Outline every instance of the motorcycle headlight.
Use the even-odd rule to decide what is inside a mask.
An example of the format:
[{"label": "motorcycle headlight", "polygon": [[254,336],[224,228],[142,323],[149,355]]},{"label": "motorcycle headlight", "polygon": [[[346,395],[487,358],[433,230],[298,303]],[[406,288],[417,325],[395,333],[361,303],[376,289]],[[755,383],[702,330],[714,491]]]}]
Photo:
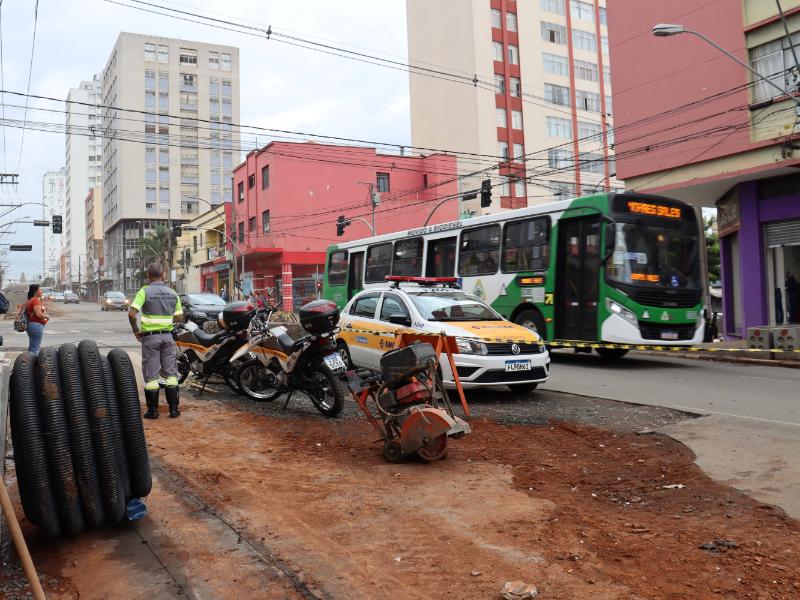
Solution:
[{"label": "motorcycle headlight", "polygon": [[485,344],[472,338],[464,338],[456,337],[459,353],[463,354],[488,355],[488,350]]},{"label": "motorcycle headlight", "polygon": [[202,311],[193,311],[192,315],[198,318],[202,318],[204,319],[208,317],[207,313],[206,313]]},{"label": "motorcycle headlight", "polygon": [[626,321],[638,328],[638,321],[634,313],[617,302],[607,297],[606,302],[608,310],[613,314],[619,316]]}]

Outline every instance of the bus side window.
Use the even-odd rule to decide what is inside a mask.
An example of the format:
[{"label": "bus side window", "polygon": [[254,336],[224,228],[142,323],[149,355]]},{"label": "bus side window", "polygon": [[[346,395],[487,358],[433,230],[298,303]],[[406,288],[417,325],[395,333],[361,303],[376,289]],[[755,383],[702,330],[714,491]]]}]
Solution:
[{"label": "bus side window", "polygon": [[422,261],[423,241],[421,237],[395,241],[394,252],[394,257],[392,265],[392,274],[404,276],[420,276],[422,269]]},{"label": "bus side window", "polygon": [[517,272],[537,270],[546,270],[549,265],[549,245],[550,221],[548,217],[539,217],[507,223],[505,227],[503,239],[503,255],[502,268],[503,272]]},{"label": "bus side window", "polygon": [[497,273],[499,263],[500,237],[500,225],[493,224],[461,232],[461,241],[459,257],[459,275],[464,276],[488,275]]},{"label": "bus side window", "polygon": [[331,253],[328,266],[328,286],[338,286],[346,284],[348,269],[348,252],[345,250]]},{"label": "bus side window", "polygon": [[386,275],[390,274],[393,252],[393,244],[389,242],[368,247],[366,257],[365,283],[384,283]]},{"label": "bus side window", "polygon": [[428,240],[428,246],[426,268],[426,277],[451,277],[455,275],[456,253],[456,236],[432,240]]}]

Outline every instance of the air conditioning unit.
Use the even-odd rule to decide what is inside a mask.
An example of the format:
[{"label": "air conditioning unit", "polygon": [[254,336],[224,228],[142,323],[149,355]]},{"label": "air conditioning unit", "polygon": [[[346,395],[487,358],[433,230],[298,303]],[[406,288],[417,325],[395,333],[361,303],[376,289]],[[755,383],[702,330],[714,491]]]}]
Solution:
[{"label": "air conditioning unit", "polygon": [[776,349],[777,347],[784,351],[800,350],[800,326],[786,326],[784,327],[775,327],[771,328],[772,335]]},{"label": "air conditioning unit", "polygon": [[747,340],[748,348],[755,349],[769,349],[773,348],[772,330],[767,327],[752,327],[747,329]]}]

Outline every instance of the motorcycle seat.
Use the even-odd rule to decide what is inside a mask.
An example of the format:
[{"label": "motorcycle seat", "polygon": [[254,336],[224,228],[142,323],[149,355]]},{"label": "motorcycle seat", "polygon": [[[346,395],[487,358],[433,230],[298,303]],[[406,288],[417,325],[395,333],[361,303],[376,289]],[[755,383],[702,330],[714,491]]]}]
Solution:
[{"label": "motorcycle seat", "polygon": [[232,335],[230,331],[222,331],[215,334],[209,334],[199,329],[194,332],[194,336],[201,345],[207,348],[219,343]]},{"label": "motorcycle seat", "polygon": [[302,346],[311,336],[306,335],[296,340],[284,332],[276,338],[283,352],[287,354],[291,354],[299,350]]}]

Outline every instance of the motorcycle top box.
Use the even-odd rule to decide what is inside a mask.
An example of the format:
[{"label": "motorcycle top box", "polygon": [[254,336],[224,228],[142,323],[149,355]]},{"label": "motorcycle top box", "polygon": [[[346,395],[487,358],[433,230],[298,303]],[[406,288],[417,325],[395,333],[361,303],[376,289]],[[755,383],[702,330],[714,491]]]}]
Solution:
[{"label": "motorcycle top box", "polygon": [[337,327],[339,319],[340,313],[339,309],[334,302],[327,300],[316,300],[303,305],[299,310],[299,320],[304,330],[313,335],[319,335],[332,332]]},{"label": "motorcycle top box", "polygon": [[221,328],[236,332],[245,330],[256,313],[256,308],[245,301],[236,301],[226,305],[221,314],[219,320]]}]

